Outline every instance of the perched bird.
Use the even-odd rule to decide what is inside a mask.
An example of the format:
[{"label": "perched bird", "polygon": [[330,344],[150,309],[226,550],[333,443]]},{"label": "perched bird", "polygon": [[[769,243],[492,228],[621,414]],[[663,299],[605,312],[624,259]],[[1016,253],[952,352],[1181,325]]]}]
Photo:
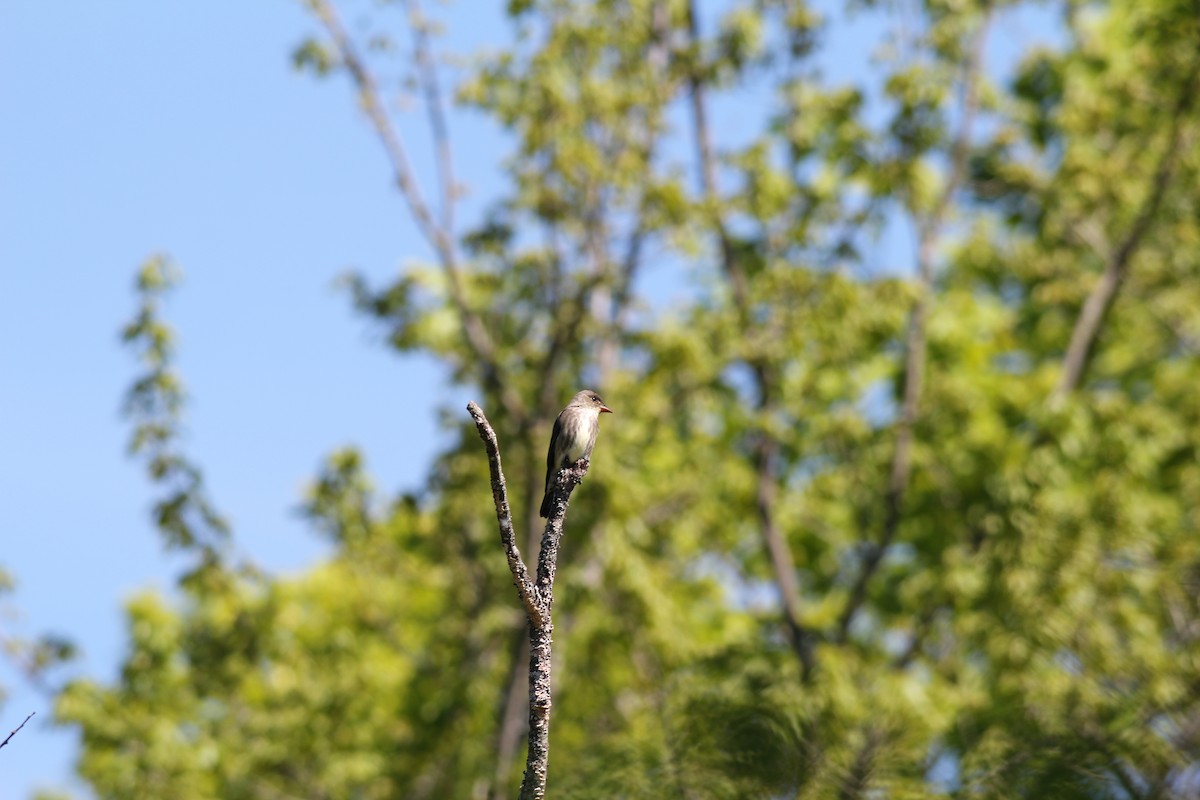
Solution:
[{"label": "perched bird", "polygon": [[581,458],[590,457],[596,441],[600,413],[612,413],[597,393],[590,390],[584,390],[577,393],[558,416],[554,424],[547,456],[547,467],[545,488],[540,510],[540,517],[548,518],[551,510],[551,485],[560,469],[570,465]]}]

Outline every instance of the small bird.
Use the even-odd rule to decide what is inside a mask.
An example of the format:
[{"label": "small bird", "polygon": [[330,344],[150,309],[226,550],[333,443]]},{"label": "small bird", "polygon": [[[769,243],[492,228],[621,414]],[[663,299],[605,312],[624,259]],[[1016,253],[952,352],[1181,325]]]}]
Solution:
[{"label": "small bird", "polygon": [[547,456],[546,484],[540,510],[540,517],[548,519],[551,509],[551,485],[557,473],[561,468],[569,466],[581,458],[590,458],[597,438],[599,413],[613,413],[595,391],[584,390],[577,393],[558,416],[554,424]]}]

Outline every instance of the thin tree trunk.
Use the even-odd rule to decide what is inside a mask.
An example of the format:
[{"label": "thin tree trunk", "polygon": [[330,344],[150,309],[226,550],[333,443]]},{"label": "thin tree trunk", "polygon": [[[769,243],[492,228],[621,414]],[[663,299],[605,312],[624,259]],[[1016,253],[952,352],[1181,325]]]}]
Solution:
[{"label": "thin tree trunk", "polygon": [[[755,505],[760,534],[771,565],[775,584],[780,594],[783,620],[789,641],[800,662],[802,672],[807,680],[815,666],[811,634],[800,621],[800,599],[792,555],[786,540],[774,521],[774,507],[777,488],[775,465],[778,443],[764,426],[757,434],[756,455],[756,486]],[[747,281],[718,207],[715,155],[708,123],[703,82],[694,70],[690,79],[690,96],[702,194],[710,209],[720,248],[720,262],[731,288],[735,306],[747,330],[749,317]],[[772,409],[771,390],[772,381],[768,365],[760,360],[751,360],[750,365],[754,375],[759,399],[757,408],[760,420],[765,419]],[[696,1],[689,0],[688,9],[689,39],[699,58],[700,39]]]},{"label": "thin tree trunk", "polygon": [[1126,236],[1109,257],[1103,274],[1087,298],[1076,321],[1064,359],[1061,377],[1055,391],[1055,401],[1078,388],[1106,319],[1128,270],[1130,262],[1151,227],[1171,182],[1182,146],[1184,122],[1195,100],[1197,88],[1197,76],[1194,72],[1183,88],[1174,112],[1171,133],[1161,157],[1144,204]]}]

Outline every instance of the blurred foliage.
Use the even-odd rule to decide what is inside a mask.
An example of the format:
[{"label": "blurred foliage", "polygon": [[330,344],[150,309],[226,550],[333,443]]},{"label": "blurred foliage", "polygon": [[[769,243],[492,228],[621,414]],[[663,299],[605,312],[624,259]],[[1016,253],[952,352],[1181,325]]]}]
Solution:
[{"label": "blurred foliage", "polygon": [[[437,355],[478,398],[498,430],[519,521],[540,493],[539,463],[554,413],[581,383],[598,388],[618,415],[605,419],[593,469],[571,507],[559,574],[549,795],[562,798],[925,797],[1138,798],[1195,796],[1200,789],[1200,194],[1198,9],[1182,0],[1062,4],[1061,45],[1025,52],[1011,78],[973,71],[978,52],[1021,5],[960,0],[854,5],[854,14],[888,31],[862,85],[832,84],[820,70],[833,22],[800,1],[744,0],[696,10],[682,0],[510,1],[511,45],[481,58],[459,84],[457,100],[491,117],[511,135],[510,189],[473,229],[453,233],[465,256],[413,268],[388,287],[351,279],[355,305],[387,331],[393,347]],[[466,415],[456,406],[444,418],[455,437],[417,496],[381,496],[356,451],[334,453],[309,493],[306,513],[336,553],[308,574],[276,579],[212,560],[176,603],[148,593],[128,605],[128,654],[116,681],[77,680],[59,698],[58,717],[82,732],[81,774],[101,798],[468,798],[509,795],[519,780],[521,756],[497,765],[505,699],[524,623],[496,536],[485,456]],[[888,226],[921,229],[932,257],[924,378],[900,523],[844,636],[838,626],[884,520],[911,308],[921,294]],[[142,349],[148,371],[132,392],[137,450],[178,497],[204,497],[172,449],[178,388],[154,302],[164,271],[156,266],[141,286],[148,305],[126,335]],[[1068,340],[1100,272],[1123,252],[1129,266],[1078,388],[1054,395]],[[814,635],[816,669],[806,677],[786,641],[760,519],[763,496],[794,560],[802,625]],[[217,553],[218,516],[207,502],[158,517],[167,542]],[[316,37],[296,51],[296,64],[338,76],[350,64],[344,44]],[[693,140],[695,92],[708,103],[713,191],[696,185],[706,157]],[[382,76],[407,71],[404,48],[374,47],[362,62]],[[754,454],[764,437],[773,444],[767,496]],[[680,287],[674,304],[648,294],[650,285]],[[463,334],[478,319],[490,350]],[[382,5],[367,27],[398,24]],[[1147,208],[1155,210],[1143,235],[1132,236]]]},{"label": "blurred foliage", "polygon": [[148,477],[154,483],[162,486],[166,494],[154,507],[154,520],[168,547],[185,550],[199,549],[205,562],[215,561],[228,533],[228,525],[207,497],[201,471],[179,448],[187,393],[174,364],[175,333],[161,318],[161,305],[183,275],[169,258],[160,255],[149,258],[139,270],[135,286],[141,302],[135,317],[120,331],[123,342],[135,351],[144,372],[135,379],[125,398],[123,413],[135,423],[128,452],[145,458]]}]

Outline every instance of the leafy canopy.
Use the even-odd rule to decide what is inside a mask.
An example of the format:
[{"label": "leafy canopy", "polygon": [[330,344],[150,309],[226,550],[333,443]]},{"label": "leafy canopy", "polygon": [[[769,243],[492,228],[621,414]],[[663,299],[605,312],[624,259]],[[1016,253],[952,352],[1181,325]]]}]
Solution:
[{"label": "leafy canopy", "polygon": [[[387,97],[407,85],[443,124],[434,24],[409,2],[406,19],[381,7],[357,42],[327,0],[307,0],[322,33],[297,49],[296,64],[349,79],[429,245],[428,261],[383,287],[352,279],[353,300],[400,351],[434,354],[479,398],[499,432],[519,518],[532,532],[548,423],[578,386],[594,385],[620,414],[604,427],[591,473],[572,504],[559,579],[550,783],[552,797],[1157,797],[1195,793],[1200,752],[1200,360],[1200,156],[1198,12],[1182,0],[1056,4],[1059,46],[1024,51],[1009,75],[987,61],[996,39],[1031,16],[1025,4],[932,0],[918,5],[855,4],[844,13],[793,1],[513,0],[505,47],[477,59],[454,86],[456,102],[491,119],[511,137],[507,188],[482,218],[458,229],[453,163],[434,156],[440,191],[410,175]],[[336,545],[332,559],[305,575],[280,579],[228,561],[221,524],[191,466],[175,457],[168,364],[156,362],[158,400],[133,404],[141,448],[183,485],[159,516],[167,542],[198,554],[178,604],[147,593],[128,606],[129,652],[116,682],[77,681],[59,697],[58,717],[82,732],[81,773],[100,797],[507,797],[519,775],[505,701],[520,679],[522,618],[497,542],[482,450],[461,408],[446,411],[453,438],[418,496],[381,496],[356,451],[333,453],[306,501],[313,526]],[[861,81],[827,79],[830,57],[862,61]],[[830,52],[848,26],[858,43],[883,30],[874,52]],[[162,339],[162,322],[146,317],[130,336]]]}]

